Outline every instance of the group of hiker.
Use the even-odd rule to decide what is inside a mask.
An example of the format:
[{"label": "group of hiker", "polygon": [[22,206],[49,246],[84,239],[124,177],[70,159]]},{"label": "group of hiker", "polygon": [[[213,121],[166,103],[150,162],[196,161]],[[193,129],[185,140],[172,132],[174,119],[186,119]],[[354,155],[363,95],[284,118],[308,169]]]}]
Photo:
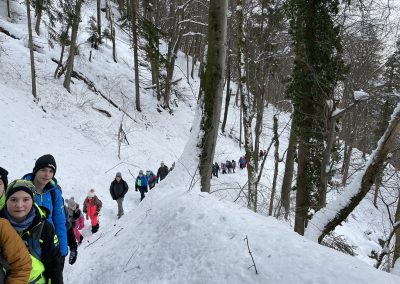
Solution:
[{"label": "group of hiker", "polygon": [[[228,160],[225,162],[221,162],[221,167],[216,161],[212,166],[212,172],[211,179],[213,175],[214,176],[218,178],[218,173],[220,172],[223,174],[235,173],[236,165],[236,161],[234,160],[230,161]],[[241,170],[247,167],[247,161],[245,155],[244,155],[240,157],[238,161],[239,167]],[[259,154],[260,158],[260,161],[266,154],[267,156],[267,151],[265,150],[260,150]]]},{"label": "group of hiker", "polygon": [[[156,176],[151,170],[147,170],[145,175],[143,170],[139,170],[139,172],[135,180],[135,191],[139,191],[141,197],[140,202],[145,198],[145,194],[150,190],[155,187],[156,183],[163,180],[174,167],[174,163],[170,169],[161,160],[160,166],[158,170]],[[127,182],[122,178],[122,174],[119,172],[117,172],[115,178],[111,183],[110,188],[110,193],[113,200],[116,200],[118,208],[118,212],[117,216],[118,220],[124,214],[123,203],[124,198],[129,189]]]},{"label": "group of hiker", "polygon": [[[63,272],[65,259],[69,252],[69,264],[74,264],[78,255],[78,245],[82,243],[84,237],[80,232],[85,226],[84,216],[90,221],[92,234],[99,230],[99,216],[102,204],[94,189],[90,189],[83,203],[82,211],[73,196],[64,201],[61,188],[55,177],[57,166],[54,157],[49,153],[38,158],[31,173],[25,175],[21,178],[8,183],[8,171],[0,166],[0,283],[49,283],[56,284],[63,283]],[[146,176],[141,169],[135,181],[135,190],[140,192],[141,200],[145,198],[145,193],[166,177],[173,167],[169,168],[162,161],[156,175],[151,171],[146,171]],[[119,171],[110,185],[110,193],[112,198],[118,202],[118,219],[124,214],[122,203],[125,195],[129,188],[127,183],[123,179]]]},{"label": "group of hiker", "polygon": [[[211,179],[213,175],[214,176],[218,178],[218,173],[221,172],[222,174],[226,174],[235,173],[236,166],[237,164],[235,160],[228,160],[225,162],[221,162],[221,167],[216,161],[212,166],[212,174]],[[244,169],[246,166],[246,160],[245,156],[241,156],[238,161],[239,167],[240,169]]]}]

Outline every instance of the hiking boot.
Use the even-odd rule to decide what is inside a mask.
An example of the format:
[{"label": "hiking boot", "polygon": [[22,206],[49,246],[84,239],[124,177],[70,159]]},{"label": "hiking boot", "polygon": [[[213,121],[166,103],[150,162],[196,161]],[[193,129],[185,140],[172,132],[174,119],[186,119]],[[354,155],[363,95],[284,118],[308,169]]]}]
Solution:
[{"label": "hiking boot", "polygon": [[99,224],[98,224],[94,226],[92,226],[92,233],[96,233],[97,232],[99,228]]}]

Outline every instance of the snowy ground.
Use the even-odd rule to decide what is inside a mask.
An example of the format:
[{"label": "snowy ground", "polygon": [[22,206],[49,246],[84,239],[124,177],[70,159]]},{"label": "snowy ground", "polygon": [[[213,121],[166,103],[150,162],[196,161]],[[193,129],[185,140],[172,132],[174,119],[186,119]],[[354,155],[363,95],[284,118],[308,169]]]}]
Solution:
[{"label": "snowy ground", "polygon": [[[64,276],[67,283],[400,283],[398,277],[379,271],[357,259],[316,244],[294,233],[288,224],[248,211],[239,199],[236,204],[231,202],[246,183],[246,173],[238,169],[236,174],[224,175],[212,180],[213,195],[200,193],[193,162],[195,153],[191,129],[195,111],[198,78],[186,83],[184,57],[180,53],[175,78],[183,77],[179,86],[182,97],[172,115],[163,110],[160,114],[156,109],[156,100],[151,92],[142,89],[142,114],[134,111],[134,90],[131,52],[127,44],[128,39],[121,31],[117,49],[119,63],[112,63],[110,43],[102,45],[99,51],[93,51],[92,62],[88,62],[90,46],[84,41],[87,36],[82,30],[79,37],[80,54],[76,59],[75,69],[94,82],[97,88],[129,113],[133,119],[128,118],[99,96],[88,90],[85,84],[75,79],[69,94],[62,86],[62,80],[53,79],[55,65],[50,58],[58,58],[60,49],[49,49],[45,36],[35,38],[43,47],[40,53],[36,52],[37,81],[40,100],[38,104],[33,103],[30,88],[29,54],[26,41],[27,37],[24,6],[12,1],[15,22],[11,23],[5,18],[5,1],[0,1],[0,25],[21,39],[17,41],[0,32],[0,131],[2,135],[0,146],[0,165],[9,170],[11,180],[31,171],[37,157],[51,152],[57,160],[57,178],[62,187],[65,199],[74,196],[76,201],[82,203],[89,189],[94,187],[104,206],[100,218],[100,230],[96,235],[91,235],[88,221],[83,232],[85,239],[79,250],[78,261],[72,266],[66,265]],[[161,160],[169,166],[176,161],[176,169],[139,204],[139,194],[132,189],[134,180],[129,171],[135,176],[140,169],[156,171]],[[231,107],[225,134],[219,136],[215,161],[237,160],[243,152],[229,135],[238,137],[239,110]],[[118,170],[131,187],[125,199],[125,216],[116,221],[117,206],[108,193],[109,185]],[[269,108],[266,113],[262,145],[265,150],[269,145],[273,109]],[[123,144],[120,160],[117,156],[117,133],[121,120],[130,144]],[[281,154],[286,147],[288,115],[280,114]],[[267,162],[262,184],[267,194],[272,181],[273,159]],[[347,227],[345,234],[358,245],[365,241],[354,227]],[[93,13],[93,1],[85,4],[82,26]],[[149,73],[142,67],[141,77],[144,88],[149,80]],[[92,108],[106,109],[113,117],[108,118]],[[252,253],[258,274],[255,273],[249,249]],[[360,232],[369,225],[367,221],[361,223]],[[365,245],[367,252],[376,238]],[[265,213],[267,207],[259,210]],[[247,235],[249,248],[245,240]]]}]

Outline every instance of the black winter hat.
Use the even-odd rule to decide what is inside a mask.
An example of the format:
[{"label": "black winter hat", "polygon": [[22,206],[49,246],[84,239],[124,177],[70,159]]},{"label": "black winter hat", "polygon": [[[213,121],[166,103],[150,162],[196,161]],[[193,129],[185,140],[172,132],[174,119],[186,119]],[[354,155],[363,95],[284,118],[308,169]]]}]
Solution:
[{"label": "black winter hat", "polygon": [[8,185],[8,179],[7,174],[8,176],[8,171],[5,169],[1,167],[0,168],[0,178],[3,182],[4,184],[4,188],[6,189]]},{"label": "black winter hat", "polygon": [[47,154],[42,156],[37,159],[35,165],[33,169],[33,175],[34,175],[41,169],[47,167],[51,168],[54,170],[54,174],[55,176],[57,166],[54,158],[51,154]]},{"label": "black winter hat", "polygon": [[14,193],[19,191],[23,191],[29,194],[33,200],[34,200],[36,192],[36,188],[35,187],[31,181],[18,179],[19,180],[15,180],[12,182],[10,184],[7,188],[6,193],[6,200],[8,200]]}]

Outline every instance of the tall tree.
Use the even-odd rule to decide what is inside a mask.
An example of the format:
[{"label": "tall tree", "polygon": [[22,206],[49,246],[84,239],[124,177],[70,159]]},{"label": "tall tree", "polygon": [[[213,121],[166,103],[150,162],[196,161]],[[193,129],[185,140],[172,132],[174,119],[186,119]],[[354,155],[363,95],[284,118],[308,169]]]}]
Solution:
[{"label": "tall tree", "polygon": [[201,123],[201,129],[203,134],[200,140],[200,154],[199,165],[201,181],[201,191],[206,192],[210,191],[211,168],[213,162],[221,112],[224,82],[226,51],[226,41],[227,19],[228,0],[211,0],[209,8],[208,31],[208,43],[206,68],[203,79],[203,94],[200,96],[203,112]]},{"label": "tall tree", "polygon": [[70,88],[71,78],[73,70],[74,64],[74,60],[76,48],[77,35],[78,33],[80,19],[82,0],[75,0],[75,3],[74,12],[72,16],[72,24],[71,39],[68,59],[67,68],[64,80],[63,85],[67,90],[69,92],[70,92]]},{"label": "tall tree", "polygon": [[307,224],[309,213],[309,208],[317,208],[317,192],[320,180],[320,161],[322,160],[324,119],[323,115],[327,99],[331,97],[337,82],[342,76],[344,70],[341,55],[342,49],[339,34],[339,28],[334,24],[333,19],[338,13],[339,1],[321,0],[323,1],[291,0],[289,4],[290,22],[290,33],[293,38],[295,53],[294,69],[288,91],[294,104],[294,112],[293,116],[296,133],[298,137],[298,168],[296,202],[295,231],[302,235]]},{"label": "tall tree", "polygon": [[11,17],[11,13],[10,4],[10,0],[7,0],[7,15],[10,19]]},{"label": "tall tree", "polygon": [[136,110],[140,112],[141,111],[140,98],[139,72],[138,46],[138,37],[137,16],[137,9],[136,2],[135,0],[131,0],[131,20],[132,38],[132,42],[134,54],[135,84],[135,96]]},{"label": "tall tree", "polygon": [[31,15],[30,4],[30,0],[26,0],[27,18],[28,25],[29,43],[30,56],[31,70],[32,93],[35,102],[39,98],[37,97],[36,84],[36,74],[35,70],[34,53],[33,45],[32,26]]},{"label": "tall tree", "polygon": [[101,42],[101,38],[102,34],[101,27],[101,0],[97,0],[97,31],[99,39],[100,44]]}]

